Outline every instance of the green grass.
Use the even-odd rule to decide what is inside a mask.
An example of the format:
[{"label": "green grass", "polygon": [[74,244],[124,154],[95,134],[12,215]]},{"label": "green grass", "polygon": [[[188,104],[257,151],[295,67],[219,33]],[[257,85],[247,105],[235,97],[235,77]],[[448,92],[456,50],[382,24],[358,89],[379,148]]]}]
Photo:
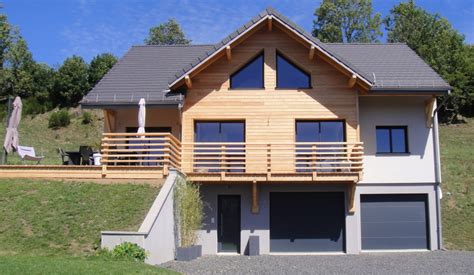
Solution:
[{"label": "green grass", "polygon": [[128,261],[123,261],[105,260],[95,257],[66,257],[32,256],[0,256],[0,273],[3,274],[177,274],[177,273],[166,269],[140,263]]},{"label": "green grass", "polygon": [[64,255],[85,256],[94,254],[94,249],[100,245],[100,230],[137,230],[158,192],[159,188],[148,185],[128,184],[106,184],[29,180],[9,180],[1,179],[0,187],[0,255]]},{"label": "green grass", "polygon": [[474,250],[474,196],[473,192],[474,178],[474,119],[470,119],[467,124],[441,126],[440,131],[440,135],[442,166],[442,188],[444,196],[442,202],[442,213],[444,244],[447,249],[466,250]]},{"label": "green grass", "polygon": [[[48,128],[48,119],[51,112],[34,116],[24,116],[21,121],[19,127],[20,145],[34,147],[37,155],[44,155],[45,159],[40,163],[45,164],[61,164],[60,158],[57,152],[57,148],[60,147],[67,151],[78,151],[80,145],[87,145],[97,148],[100,144],[101,135],[103,127],[103,120],[100,112],[93,112],[93,123],[86,125],[82,124],[81,113],[80,109],[70,109],[69,111],[72,117],[71,124],[67,127],[54,130]],[[20,160],[17,154],[14,153],[8,156],[8,164],[19,164]],[[4,138],[6,125],[5,118],[3,118],[0,127],[0,137]]]}]

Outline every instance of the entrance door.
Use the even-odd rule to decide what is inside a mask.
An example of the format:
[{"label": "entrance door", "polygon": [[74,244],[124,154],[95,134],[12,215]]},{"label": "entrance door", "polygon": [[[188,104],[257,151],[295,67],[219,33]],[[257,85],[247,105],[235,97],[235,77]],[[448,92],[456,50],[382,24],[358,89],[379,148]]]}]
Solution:
[{"label": "entrance door", "polygon": [[240,253],[240,239],[241,223],[240,225],[241,216],[240,195],[219,195],[218,198],[218,252],[231,252]]}]

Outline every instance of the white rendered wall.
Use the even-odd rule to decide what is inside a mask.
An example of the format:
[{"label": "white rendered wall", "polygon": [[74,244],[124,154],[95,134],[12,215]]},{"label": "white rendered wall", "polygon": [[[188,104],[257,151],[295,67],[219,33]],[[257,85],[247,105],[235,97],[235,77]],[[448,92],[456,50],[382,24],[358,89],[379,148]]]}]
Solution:
[{"label": "white rendered wall", "polygon": [[[359,98],[360,131],[361,139],[364,144],[364,175],[362,183],[435,183],[435,173],[432,128],[426,128],[425,105],[425,101],[429,98],[424,96],[411,96],[407,97],[397,96],[388,97],[376,96],[363,96]],[[408,136],[409,154],[380,155],[376,154],[376,126],[408,126]]]}]

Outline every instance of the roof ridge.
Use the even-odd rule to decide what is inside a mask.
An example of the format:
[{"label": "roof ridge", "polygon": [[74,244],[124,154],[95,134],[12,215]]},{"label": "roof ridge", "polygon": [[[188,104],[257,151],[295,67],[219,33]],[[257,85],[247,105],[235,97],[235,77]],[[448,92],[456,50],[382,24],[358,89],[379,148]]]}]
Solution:
[{"label": "roof ridge", "polygon": [[213,46],[216,44],[191,44],[187,45],[183,44],[177,44],[173,45],[133,45],[130,47],[196,47],[209,46]]}]

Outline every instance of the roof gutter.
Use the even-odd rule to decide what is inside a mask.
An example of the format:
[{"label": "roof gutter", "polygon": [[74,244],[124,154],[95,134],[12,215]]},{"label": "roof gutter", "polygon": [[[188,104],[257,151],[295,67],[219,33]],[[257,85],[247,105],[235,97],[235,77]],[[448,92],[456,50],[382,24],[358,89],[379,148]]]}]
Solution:
[{"label": "roof gutter", "polygon": [[[133,103],[129,102],[125,103],[111,102],[93,102],[89,103],[81,103],[81,108],[86,109],[123,109],[136,108],[137,104],[138,103]],[[147,108],[150,107],[171,108],[178,108],[181,103],[180,101],[175,101],[177,102],[165,102],[167,103],[161,102],[147,102],[146,104]]]},{"label": "roof gutter", "polygon": [[[441,176],[441,162],[440,157],[439,134],[439,126],[437,112],[446,104],[449,97],[445,97],[443,100],[436,108],[433,112],[433,144],[434,148],[435,180],[435,185],[436,205],[437,225],[437,229],[438,233],[437,235],[438,249],[444,249],[443,245],[442,236],[441,211],[440,201],[442,198],[442,194],[441,185],[442,181]],[[448,89],[447,93],[448,95],[451,93]]]}]

